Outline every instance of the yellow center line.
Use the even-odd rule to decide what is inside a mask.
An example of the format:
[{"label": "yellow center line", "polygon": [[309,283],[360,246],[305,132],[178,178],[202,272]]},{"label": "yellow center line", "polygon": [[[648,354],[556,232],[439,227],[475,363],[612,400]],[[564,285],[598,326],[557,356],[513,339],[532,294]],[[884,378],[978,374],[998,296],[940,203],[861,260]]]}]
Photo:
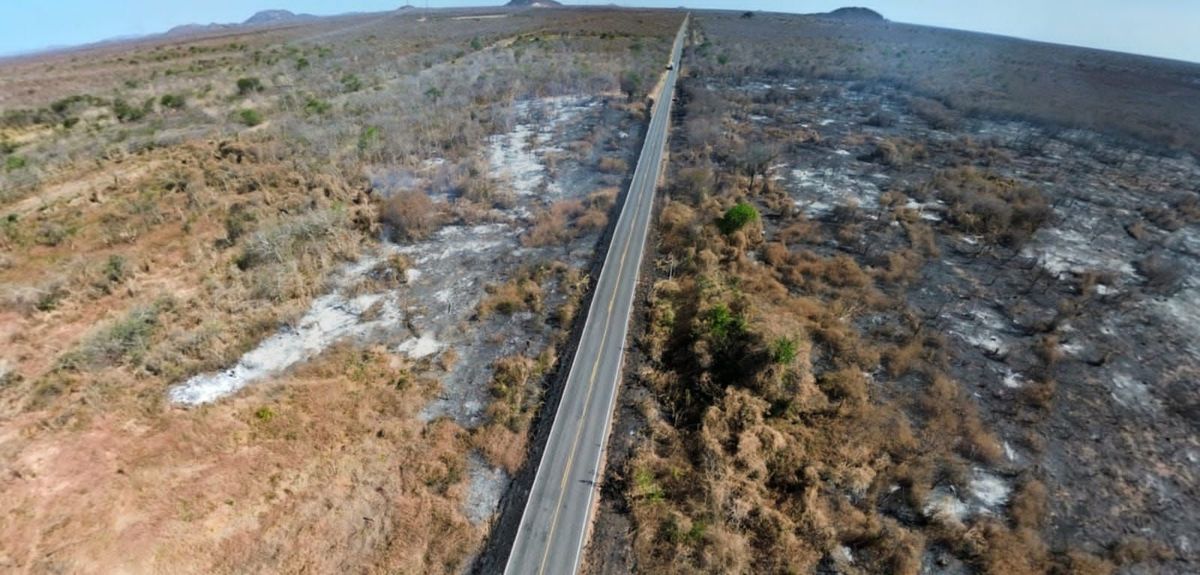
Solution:
[{"label": "yellow center line", "polygon": [[[573,465],[574,456],[586,421],[586,415],[590,406],[590,400],[599,366],[602,353],[598,350],[589,379],[584,406],[560,484],[560,494],[556,503],[555,510],[547,536],[547,540],[542,560],[538,571],[539,575],[544,572],[550,549],[550,543],[553,539],[566,491],[567,484]],[[607,307],[607,316],[600,340],[602,348],[611,324],[612,312],[625,266],[624,265],[632,243],[631,236],[641,217],[641,208],[635,205],[634,218],[629,229],[629,233],[626,237],[626,244],[618,263],[618,270],[612,295]],[[636,178],[631,184],[631,192],[636,186],[637,182]],[[639,198],[630,198],[636,202]]]}]

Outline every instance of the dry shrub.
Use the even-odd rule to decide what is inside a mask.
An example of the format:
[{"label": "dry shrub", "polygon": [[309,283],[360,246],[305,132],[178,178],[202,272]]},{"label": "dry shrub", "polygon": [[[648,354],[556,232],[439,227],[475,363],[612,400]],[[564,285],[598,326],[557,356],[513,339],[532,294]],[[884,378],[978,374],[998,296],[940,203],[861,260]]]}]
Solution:
[{"label": "dry shrub", "polygon": [[561,200],[536,213],[531,227],[521,239],[522,246],[531,247],[542,247],[556,245],[563,245],[582,234],[598,231],[604,228],[608,222],[608,213],[614,203],[617,192],[615,188],[607,188],[590,194],[586,200]]},{"label": "dry shrub", "polygon": [[985,429],[973,404],[965,400],[962,400],[963,407],[960,448],[964,455],[990,465],[997,465],[1003,461],[1005,453],[1002,445],[995,435]]},{"label": "dry shrub", "polygon": [[629,170],[627,162],[623,159],[616,157],[607,156],[600,159],[597,165],[598,170],[605,173],[618,175],[625,174]]},{"label": "dry shrub", "polygon": [[1010,530],[992,518],[984,518],[979,520],[962,535],[962,540],[972,556],[974,562],[987,575],[1033,575],[1046,573],[1048,565],[1047,549],[1034,531],[1024,529]]},{"label": "dry shrub", "polygon": [[1122,566],[1155,561],[1168,561],[1174,559],[1175,555],[1169,546],[1163,543],[1136,536],[1131,536],[1120,539],[1110,550],[1110,554],[1113,561]]},{"label": "dry shrub", "polygon": [[1057,385],[1054,379],[1046,377],[1041,377],[1034,381],[1028,383],[1021,389],[1020,394],[1021,399],[1029,405],[1041,409],[1048,409],[1052,404],[1056,393]]},{"label": "dry shrub", "polygon": [[459,186],[462,191],[462,198],[476,204],[503,209],[511,207],[515,201],[512,192],[501,188],[496,182],[486,175],[485,171],[467,177]]},{"label": "dry shrub", "polygon": [[926,350],[924,338],[912,337],[904,345],[893,346],[883,353],[883,358],[890,377],[896,378],[908,373],[918,367]]},{"label": "dry shrub", "polygon": [[924,258],[918,253],[911,249],[903,249],[892,252],[887,255],[887,266],[876,272],[876,276],[885,282],[902,285],[906,285],[919,277],[919,273],[924,262]]},{"label": "dry shrub", "polygon": [[925,159],[928,155],[924,144],[904,138],[883,138],[877,142],[875,150],[862,159],[877,162],[895,168],[905,167],[917,160]]},{"label": "dry shrub", "polygon": [[853,406],[860,406],[868,400],[869,393],[866,375],[860,369],[846,368],[837,371],[821,375],[818,379],[822,388],[824,389],[831,399],[845,402]]},{"label": "dry shrub", "polygon": [[1011,498],[1009,506],[1009,513],[1016,527],[1021,528],[1036,529],[1040,528],[1044,520],[1047,508],[1047,490],[1044,484],[1037,479],[1029,478],[1023,482]]},{"label": "dry shrub", "polygon": [[983,235],[989,241],[1012,247],[1019,246],[1028,240],[1040,227],[1051,219],[1053,213],[1048,201],[1038,189],[1024,185],[1012,179],[967,167],[943,171],[935,176],[931,183],[940,198],[948,204],[951,223],[958,229],[967,233]]},{"label": "dry shrub", "polygon": [[938,101],[927,98],[912,98],[909,103],[911,111],[935,129],[942,130],[955,130],[960,126],[962,121],[961,116]]},{"label": "dry shrub", "polygon": [[498,423],[490,423],[475,429],[472,433],[472,444],[482,455],[489,464],[503,469],[512,476],[519,470],[525,459],[528,445],[528,432],[514,430],[508,426]]},{"label": "dry shrub", "polygon": [[409,190],[397,193],[385,199],[380,210],[380,219],[387,227],[392,238],[396,241],[408,241],[425,239],[434,233],[441,224],[442,220],[441,213],[426,193],[418,190]]},{"label": "dry shrub", "polygon": [[577,200],[561,200],[538,212],[534,216],[534,223],[526,234],[521,237],[521,244],[527,247],[541,247],[553,245],[561,245],[569,241],[573,236],[568,226],[569,221],[579,216],[584,210],[583,202]]},{"label": "dry shrub", "polygon": [[1111,575],[1117,571],[1117,566],[1107,560],[1079,550],[1070,550],[1065,555],[1055,572],[1064,575]]},{"label": "dry shrub", "polygon": [[528,273],[523,273],[500,285],[490,284],[484,288],[487,294],[478,304],[477,313],[480,317],[487,317],[495,313],[503,315],[509,315],[524,310],[535,312],[542,310],[543,300],[543,290],[535,277]]},{"label": "dry shrub", "polygon": [[1050,368],[1057,364],[1063,356],[1062,350],[1058,336],[1054,334],[1047,334],[1039,337],[1034,343],[1034,353],[1041,361],[1046,368]]}]

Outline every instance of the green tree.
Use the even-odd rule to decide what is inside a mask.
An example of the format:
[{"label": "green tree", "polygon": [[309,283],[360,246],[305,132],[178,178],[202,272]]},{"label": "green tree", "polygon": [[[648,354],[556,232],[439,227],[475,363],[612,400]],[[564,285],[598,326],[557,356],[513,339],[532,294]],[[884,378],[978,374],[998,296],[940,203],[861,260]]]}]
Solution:
[{"label": "green tree", "polygon": [[741,229],[748,224],[758,219],[758,213],[754,206],[744,202],[739,203],[727,210],[723,217],[717,221],[718,226],[722,232],[728,235],[733,233]]},{"label": "green tree", "polygon": [[631,70],[623,74],[620,80],[620,90],[626,94],[629,101],[633,101],[638,96],[642,90],[642,86],[643,82],[641,76],[636,72]]}]

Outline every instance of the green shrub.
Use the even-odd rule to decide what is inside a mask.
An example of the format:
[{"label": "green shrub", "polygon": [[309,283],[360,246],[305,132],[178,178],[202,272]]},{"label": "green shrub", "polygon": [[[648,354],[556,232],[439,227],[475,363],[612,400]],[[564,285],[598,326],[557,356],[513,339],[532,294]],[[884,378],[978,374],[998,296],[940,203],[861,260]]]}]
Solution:
[{"label": "green shrub", "polygon": [[728,235],[733,233],[741,229],[748,224],[758,219],[758,211],[751,205],[744,202],[740,202],[728,210],[718,222],[718,226],[722,232]]},{"label": "green shrub", "polygon": [[238,79],[236,83],[239,95],[247,95],[255,92],[259,92],[263,90],[262,84],[259,78],[255,77],[244,77]]},{"label": "green shrub", "polygon": [[265,423],[271,421],[275,416],[274,411],[269,407],[264,407],[257,409],[254,413],[254,417],[258,420]]},{"label": "green shrub", "polygon": [[65,298],[69,293],[61,284],[55,283],[39,294],[35,303],[35,307],[38,311],[47,312],[56,309],[61,300]]},{"label": "green shrub", "polygon": [[380,139],[381,129],[377,126],[367,126],[360,134],[358,142],[358,148],[360,152],[365,151]]},{"label": "green shrub", "polygon": [[718,304],[708,310],[704,318],[709,339],[715,343],[722,344],[744,332],[746,327],[744,318],[735,314],[724,304]]},{"label": "green shrub", "polygon": [[27,160],[23,156],[11,155],[5,159],[5,169],[10,172],[16,170],[23,168],[27,166]]},{"label": "green shrub", "polygon": [[263,120],[262,116],[258,111],[251,109],[243,109],[238,112],[239,119],[244,125],[252,127],[261,124]]},{"label": "green shrub", "polygon": [[303,70],[307,68],[311,65],[309,61],[305,58],[301,57],[296,60],[296,70]]},{"label": "green shrub", "polygon": [[253,211],[246,208],[245,204],[239,203],[232,205],[224,221],[225,227],[226,237],[224,241],[225,246],[231,245],[244,235],[252,230],[253,226],[257,219]]},{"label": "green shrub", "polygon": [[362,89],[364,83],[355,74],[346,74],[341,80],[342,87],[345,92],[356,92]]},{"label": "green shrub", "polygon": [[124,99],[118,98],[113,101],[112,108],[114,114],[119,122],[132,122],[142,119],[148,112],[153,103],[153,98],[149,99],[142,107],[138,107],[130,105]]},{"label": "green shrub", "polygon": [[620,90],[627,95],[628,100],[632,101],[642,92],[643,79],[637,72],[630,70],[621,76],[620,81]]},{"label": "green shrub", "polygon": [[128,277],[129,271],[124,257],[118,254],[111,254],[105,263],[101,271],[101,276],[94,286],[106,294],[111,293],[113,286],[122,282]]},{"label": "green shrub", "polygon": [[328,113],[332,108],[332,104],[326,101],[321,100],[310,95],[306,100],[304,108],[306,113],[312,115],[322,115]]},{"label": "green shrub", "polygon": [[781,365],[787,365],[793,362],[797,353],[797,344],[792,338],[781,337],[772,342],[771,351],[772,361]]},{"label": "green shrub", "polygon": [[97,368],[122,364],[139,364],[151,345],[151,338],[159,323],[159,316],[174,305],[170,299],[162,299],[149,306],[138,307],[132,310],[124,317],[90,336],[75,350],[64,356],[60,361],[60,367],[66,369]]},{"label": "green shrub", "polygon": [[186,104],[186,100],[183,95],[171,94],[166,94],[161,97],[159,102],[162,107],[167,109],[176,110],[184,108]]},{"label": "green shrub", "polygon": [[644,468],[637,468],[634,473],[634,494],[635,498],[648,500],[652,502],[662,501],[665,497],[664,490],[657,481],[652,471]]}]

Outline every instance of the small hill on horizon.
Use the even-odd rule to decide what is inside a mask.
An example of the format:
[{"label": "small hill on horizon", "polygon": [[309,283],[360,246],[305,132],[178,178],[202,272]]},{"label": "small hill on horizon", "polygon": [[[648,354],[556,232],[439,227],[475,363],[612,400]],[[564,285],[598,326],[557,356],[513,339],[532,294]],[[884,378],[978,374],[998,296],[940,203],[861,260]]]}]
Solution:
[{"label": "small hill on horizon", "polygon": [[563,5],[556,0],[511,0],[504,6],[509,7],[527,7],[531,8],[544,7],[560,7]]},{"label": "small hill on horizon", "polygon": [[261,26],[294,22],[302,22],[317,19],[318,16],[305,13],[297,14],[283,8],[259,11],[240,23],[216,23],[202,24],[192,23],[176,26],[163,33],[167,36],[179,36],[192,35],[207,32],[225,30],[233,30],[243,26]]},{"label": "small hill on horizon", "polygon": [[882,22],[887,20],[881,14],[871,9],[863,7],[843,7],[824,14],[820,14],[822,17],[846,20],[865,21],[877,21]]},{"label": "small hill on horizon", "polygon": [[267,10],[259,11],[243,22],[244,25],[261,25],[297,21],[313,20],[317,16],[310,14],[297,14],[288,10],[280,9]]}]

